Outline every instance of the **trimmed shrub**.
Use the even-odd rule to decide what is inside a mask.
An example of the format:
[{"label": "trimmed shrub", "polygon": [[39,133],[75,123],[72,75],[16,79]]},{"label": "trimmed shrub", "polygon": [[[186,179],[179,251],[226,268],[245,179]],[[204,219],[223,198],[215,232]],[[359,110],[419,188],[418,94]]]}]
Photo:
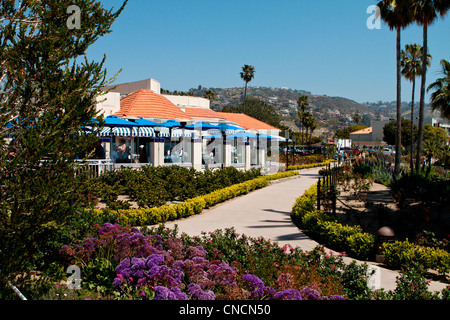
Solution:
[{"label": "trimmed shrub", "polygon": [[309,164],[299,165],[289,166],[287,170],[299,170],[313,168],[318,167],[325,166],[332,162],[335,162],[335,160],[326,160],[326,161],[318,163]]},{"label": "trimmed shrub", "polygon": [[393,243],[384,243],[382,247],[382,252],[385,258],[385,262],[388,266],[399,269],[405,267],[417,267],[422,266],[426,269],[430,269],[435,270],[443,274],[450,272],[450,255],[447,251],[437,248],[419,246],[409,242],[408,239],[405,241],[397,241]]},{"label": "trimmed shrub", "polygon": [[314,209],[317,197],[317,185],[314,184],[301,196],[297,199],[292,212],[292,220],[298,226],[305,229],[310,233],[312,237],[336,250],[348,252],[353,257],[363,260],[368,260],[373,252],[375,241],[375,237],[367,233],[363,233],[360,226],[345,226],[337,222],[337,218],[326,214],[322,211]]}]

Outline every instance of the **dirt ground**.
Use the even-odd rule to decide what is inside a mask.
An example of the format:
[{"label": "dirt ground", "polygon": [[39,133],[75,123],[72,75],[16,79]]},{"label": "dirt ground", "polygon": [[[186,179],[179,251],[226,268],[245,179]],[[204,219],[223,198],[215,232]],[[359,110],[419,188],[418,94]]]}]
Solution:
[{"label": "dirt ground", "polygon": [[360,201],[353,195],[349,192],[340,191],[336,203],[336,213],[342,223],[350,225],[354,225],[359,224],[365,232],[376,234],[380,227],[387,226],[394,230],[395,235],[395,239],[400,240],[407,238],[414,241],[417,236],[425,230],[430,231],[435,233],[437,238],[447,238],[450,233],[450,221],[449,206],[431,209],[425,208],[419,203],[412,203],[403,210],[399,210],[395,201],[391,195],[389,188],[381,184],[373,183],[366,201]]}]

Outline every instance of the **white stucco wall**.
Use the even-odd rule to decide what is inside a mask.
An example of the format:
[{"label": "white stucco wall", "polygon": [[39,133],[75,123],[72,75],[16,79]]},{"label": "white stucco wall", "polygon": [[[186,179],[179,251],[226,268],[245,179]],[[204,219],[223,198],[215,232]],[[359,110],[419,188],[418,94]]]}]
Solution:
[{"label": "white stucco wall", "polygon": [[205,98],[189,96],[166,95],[165,95],[162,95],[174,104],[179,107],[197,107],[201,108],[210,109],[210,100]]},{"label": "white stucco wall", "polygon": [[120,93],[116,92],[110,92],[101,96],[97,97],[96,111],[100,113],[98,114],[104,114],[104,117],[111,115],[120,110]]}]

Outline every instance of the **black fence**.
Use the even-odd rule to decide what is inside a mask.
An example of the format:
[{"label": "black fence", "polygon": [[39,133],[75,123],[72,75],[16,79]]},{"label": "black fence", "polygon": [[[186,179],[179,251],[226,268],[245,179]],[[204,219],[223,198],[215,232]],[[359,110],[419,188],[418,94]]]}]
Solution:
[{"label": "black fence", "polygon": [[342,170],[342,167],[338,165],[329,163],[324,170],[322,168],[322,177],[318,178],[317,189],[317,210],[322,210],[326,212],[332,213],[334,216],[336,213],[336,204],[337,190],[336,186],[338,181],[338,175],[340,170]]}]

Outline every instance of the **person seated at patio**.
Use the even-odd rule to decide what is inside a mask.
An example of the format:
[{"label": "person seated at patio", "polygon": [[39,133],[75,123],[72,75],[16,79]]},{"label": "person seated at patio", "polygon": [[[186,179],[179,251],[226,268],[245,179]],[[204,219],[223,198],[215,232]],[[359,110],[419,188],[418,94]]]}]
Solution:
[{"label": "person seated at patio", "polygon": [[120,139],[120,144],[118,148],[119,158],[120,162],[126,161],[128,160],[128,156],[127,152],[128,148],[127,147],[126,142],[124,139]]},{"label": "person seated at patio", "polygon": [[146,149],[144,145],[140,145],[139,162],[142,163],[147,163],[148,161],[148,159]]},{"label": "person seated at patio", "polygon": [[106,157],[106,155],[104,147],[103,148],[101,140],[99,140],[96,145],[95,148],[94,158],[97,159],[105,159]]},{"label": "person seated at patio", "polygon": [[119,158],[119,155],[117,146],[114,145],[111,153],[111,159],[115,164]]}]

